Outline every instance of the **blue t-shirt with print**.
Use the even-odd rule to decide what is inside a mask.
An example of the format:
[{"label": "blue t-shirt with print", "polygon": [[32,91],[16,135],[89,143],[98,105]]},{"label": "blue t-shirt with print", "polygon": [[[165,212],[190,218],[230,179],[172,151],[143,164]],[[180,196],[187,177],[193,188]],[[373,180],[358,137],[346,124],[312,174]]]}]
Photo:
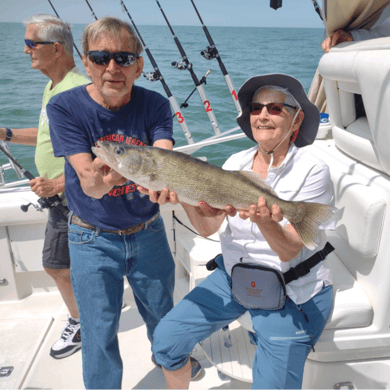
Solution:
[{"label": "blue t-shirt with print", "polygon": [[[135,145],[152,145],[156,140],[165,139],[173,141],[172,135],[173,131],[172,115],[168,100],[156,92],[137,86],[133,86],[131,100],[117,111],[111,111],[101,106],[90,97],[84,85],[54,96],[47,105],[47,112],[50,122],[50,133],[55,156],[62,157],[82,153],[91,153],[91,147],[95,145],[98,140],[107,140],[115,142],[123,142]],[[86,195],[81,188],[79,178],[69,162],[65,158],[65,193],[68,203],[68,207],[79,217],[100,228],[112,230],[125,229],[148,220],[158,212],[159,206],[149,201],[149,197],[138,192],[133,182],[129,181],[123,186],[114,187],[111,191],[100,199],[95,199]]]}]

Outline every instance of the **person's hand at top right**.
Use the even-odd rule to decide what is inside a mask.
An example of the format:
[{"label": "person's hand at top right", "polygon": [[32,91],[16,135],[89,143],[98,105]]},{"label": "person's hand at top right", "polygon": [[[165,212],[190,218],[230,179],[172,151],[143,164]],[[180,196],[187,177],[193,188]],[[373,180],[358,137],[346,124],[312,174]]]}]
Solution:
[{"label": "person's hand at top right", "polygon": [[340,43],[354,40],[350,32],[345,32],[344,30],[340,29],[335,31],[328,37],[328,38],[324,40],[321,46],[324,52],[328,53],[331,48],[331,47],[335,46]]}]

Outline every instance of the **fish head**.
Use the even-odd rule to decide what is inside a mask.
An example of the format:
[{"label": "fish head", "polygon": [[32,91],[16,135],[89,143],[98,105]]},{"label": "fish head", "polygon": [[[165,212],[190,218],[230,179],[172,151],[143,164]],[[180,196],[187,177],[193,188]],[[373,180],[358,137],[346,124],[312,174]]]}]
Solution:
[{"label": "fish head", "polygon": [[142,147],[129,145],[121,143],[106,141],[97,141],[98,147],[92,147],[93,153],[114,170],[118,172],[128,179],[134,179],[141,170],[143,164]]}]

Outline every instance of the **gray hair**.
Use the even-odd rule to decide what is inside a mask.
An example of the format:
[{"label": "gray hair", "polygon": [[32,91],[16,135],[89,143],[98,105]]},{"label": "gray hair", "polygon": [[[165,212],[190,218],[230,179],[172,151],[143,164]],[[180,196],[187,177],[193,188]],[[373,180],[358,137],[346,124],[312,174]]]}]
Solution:
[{"label": "gray hair", "polygon": [[39,15],[34,15],[27,19],[23,21],[23,25],[27,26],[31,24],[37,25],[40,29],[38,33],[38,37],[43,41],[63,42],[64,49],[67,54],[73,56],[73,38],[70,25],[64,21],[54,16],[46,14],[37,14]]},{"label": "gray hair", "polygon": [[[285,98],[283,103],[285,103],[301,109],[300,105],[290,92],[289,92],[287,88],[285,88],[278,86],[270,85],[266,85],[268,86],[263,86],[261,87],[254,93],[252,101],[253,103],[258,98],[262,90],[272,91],[273,92],[277,92],[283,94]],[[289,107],[285,107],[291,114],[295,114],[295,110]]]},{"label": "gray hair", "polygon": [[124,30],[128,32],[130,41],[132,45],[132,49],[135,54],[139,55],[143,51],[140,41],[134,31],[130,24],[120,19],[113,17],[104,17],[88,25],[85,29],[83,34],[82,43],[82,49],[85,56],[89,50],[89,41],[94,42],[100,35],[109,34],[113,34],[119,37],[120,33]]}]

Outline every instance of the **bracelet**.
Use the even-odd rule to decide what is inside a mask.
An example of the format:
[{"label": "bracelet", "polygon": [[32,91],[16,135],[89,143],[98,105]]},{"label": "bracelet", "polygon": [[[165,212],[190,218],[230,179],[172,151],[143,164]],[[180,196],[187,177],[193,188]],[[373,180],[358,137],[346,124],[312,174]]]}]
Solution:
[{"label": "bracelet", "polygon": [[11,139],[13,135],[13,134],[10,128],[6,128],[6,137],[4,141],[7,142],[9,142]]}]

